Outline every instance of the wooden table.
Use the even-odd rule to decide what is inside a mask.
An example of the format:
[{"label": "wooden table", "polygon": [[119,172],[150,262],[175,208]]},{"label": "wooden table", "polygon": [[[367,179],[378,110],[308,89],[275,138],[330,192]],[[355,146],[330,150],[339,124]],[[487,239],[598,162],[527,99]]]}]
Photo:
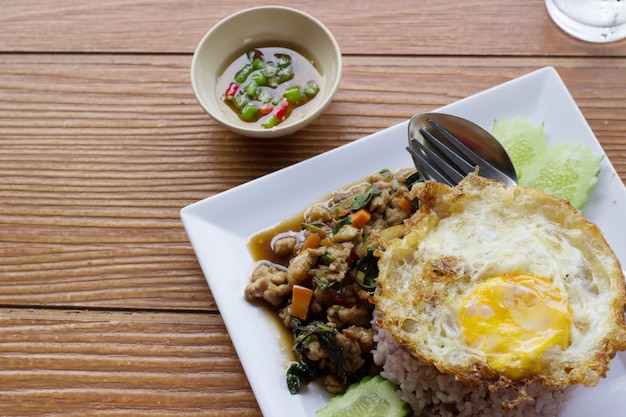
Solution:
[{"label": "wooden table", "polygon": [[433,109],[548,65],[556,67],[623,180],[626,175],[626,43],[588,44],[568,37],[551,22],[541,0],[470,0],[452,3],[433,0],[349,1],[274,1],[314,14],[334,33],[344,54],[344,76],[334,102],[315,123],[288,139],[257,141],[232,134],[214,123],[197,104],[190,87],[189,68],[193,50],[205,32],[220,19],[257,1],[102,0],[98,2],[3,0],[0,13],[0,416],[257,416],[261,414],[178,216],[181,207],[398,123],[418,112]]}]

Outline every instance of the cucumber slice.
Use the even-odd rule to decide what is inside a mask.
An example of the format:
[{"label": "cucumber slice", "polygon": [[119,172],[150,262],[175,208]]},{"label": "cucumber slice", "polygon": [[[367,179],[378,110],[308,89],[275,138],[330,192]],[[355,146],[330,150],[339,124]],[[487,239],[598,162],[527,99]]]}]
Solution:
[{"label": "cucumber slice", "polygon": [[537,156],[543,153],[548,146],[543,130],[543,123],[537,126],[532,121],[526,120],[521,120],[517,117],[511,120],[495,120],[492,131],[492,135],[501,142],[512,161],[517,173],[519,179],[523,178],[527,167]]},{"label": "cucumber slice", "polygon": [[604,156],[596,156],[591,149],[578,144],[559,143],[553,146],[548,145],[543,132],[543,123],[537,126],[528,120],[521,120],[517,117],[512,120],[495,120],[492,133],[502,144],[509,155],[516,169],[519,184],[537,188],[545,192],[567,200],[578,209],[582,208],[587,201],[589,193],[598,180],[599,164]]},{"label": "cucumber slice", "polygon": [[596,156],[591,149],[580,144],[572,145],[565,143],[559,143],[549,148],[526,166],[524,176],[518,183],[538,188],[547,193],[569,200],[572,205],[579,209],[583,207],[587,200],[589,193],[598,180],[599,164],[604,156]]},{"label": "cucumber slice", "polygon": [[316,412],[316,417],[403,417],[407,416],[411,413],[411,409],[409,405],[401,399],[397,391],[397,386],[379,375],[372,377],[365,377],[361,381],[351,385],[345,393],[331,398],[328,405]]}]

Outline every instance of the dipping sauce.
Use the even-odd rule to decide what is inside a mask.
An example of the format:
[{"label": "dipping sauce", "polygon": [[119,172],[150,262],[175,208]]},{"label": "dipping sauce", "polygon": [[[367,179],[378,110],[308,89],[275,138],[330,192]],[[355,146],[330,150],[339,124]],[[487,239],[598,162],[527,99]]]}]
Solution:
[{"label": "dipping sauce", "polygon": [[274,127],[291,117],[294,118],[306,111],[306,105],[316,98],[323,87],[323,77],[315,67],[314,62],[295,50],[283,47],[264,47],[251,49],[239,56],[228,66],[217,82],[217,91],[221,99],[243,123],[251,123],[267,129]]}]

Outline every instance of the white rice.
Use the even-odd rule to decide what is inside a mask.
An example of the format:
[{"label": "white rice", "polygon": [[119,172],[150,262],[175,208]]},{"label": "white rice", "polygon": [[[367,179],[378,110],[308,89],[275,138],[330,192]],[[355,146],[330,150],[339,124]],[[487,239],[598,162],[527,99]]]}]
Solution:
[{"label": "white rice", "polygon": [[374,326],[377,348],[372,352],[375,363],[383,367],[382,376],[399,385],[402,397],[411,405],[415,416],[436,417],[546,417],[554,417],[563,409],[571,390],[567,390],[563,393],[553,390],[546,390],[537,382],[526,387],[526,392],[533,400],[524,401],[507,413],[503,412],[503,401],[516,399],[518,392],[511,388],[491,392],[485,387],[478,388],[462,381],[456,381],[453,375],[440,373],[436,368],[413,357],[386,331]]}]

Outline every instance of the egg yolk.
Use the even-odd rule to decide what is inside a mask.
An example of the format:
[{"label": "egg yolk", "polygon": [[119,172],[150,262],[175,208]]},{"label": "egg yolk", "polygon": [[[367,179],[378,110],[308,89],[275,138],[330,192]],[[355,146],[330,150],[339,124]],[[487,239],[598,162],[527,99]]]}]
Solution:
[{"label": "egg yolk", "polygon": [[459,324],[467,345],[483,352],[486,356],[487,364],[494,370],[509,378],[526,377],[541,372],[545,364],[544,353],[559,349],[565,349],[570,343],[571,310],[565,292],[544,278],[527,274],[519,274],[494,277],[478,285],[463,301],[459,314]]}]

